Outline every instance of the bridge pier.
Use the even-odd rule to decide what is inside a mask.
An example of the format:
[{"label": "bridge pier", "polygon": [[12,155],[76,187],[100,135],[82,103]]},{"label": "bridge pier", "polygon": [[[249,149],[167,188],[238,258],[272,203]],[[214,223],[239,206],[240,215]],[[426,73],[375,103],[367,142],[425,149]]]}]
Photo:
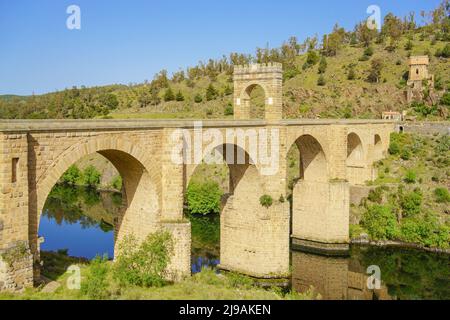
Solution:
[{"label": "bridge pier", "polygon": [[298,182],[294,188],[293,193],[292,237],[294,246],[306,251],[335,255],[346,254],[349,249],[349,217],[350,201],[349,184],[345,181],[320,182],[303,180]]}]

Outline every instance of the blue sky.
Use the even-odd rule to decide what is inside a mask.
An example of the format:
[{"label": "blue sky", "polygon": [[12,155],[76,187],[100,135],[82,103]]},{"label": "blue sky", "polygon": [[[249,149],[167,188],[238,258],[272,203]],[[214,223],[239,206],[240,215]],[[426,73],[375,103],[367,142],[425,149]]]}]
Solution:
[{"label": "blue sky", "polygon": [[[401,17],[412,11],[431,10],[439,4],[441,0],[318,0],[314,1],[292,0],[229,0],[225,1],[201,0],[0,0],[0,94],[38,94],[81,85],[91,86],[118,83],[142,82],[147,79],[152,79],[154,74],[162,69],[167,69],[170,73],[210,58],[218,58],[231,52],[253,53],[256,47],[277,46],[294,34],[300,41],[310,35],[328,33],[336,22],[350,30],[356,22],[367,18],[366,8],[373,4],[380,6],[383,16],[390,11]],[[74,4],[81,8],[81,30],[70,30],[66,29],[67,7]]]}]

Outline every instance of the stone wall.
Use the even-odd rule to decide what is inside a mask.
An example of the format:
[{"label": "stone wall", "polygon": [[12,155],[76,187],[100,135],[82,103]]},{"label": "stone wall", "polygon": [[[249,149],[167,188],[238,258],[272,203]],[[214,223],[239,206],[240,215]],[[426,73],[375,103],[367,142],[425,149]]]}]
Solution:
[{"label": "stone wall", "polygon": [[397,131],[400,131],[408,133],[415,133],[419,134],[432,135],[437,134],[446,135],[450,134],[450,122],[416,122],[418,123],[410,122],[405,122],[397,125]]}]

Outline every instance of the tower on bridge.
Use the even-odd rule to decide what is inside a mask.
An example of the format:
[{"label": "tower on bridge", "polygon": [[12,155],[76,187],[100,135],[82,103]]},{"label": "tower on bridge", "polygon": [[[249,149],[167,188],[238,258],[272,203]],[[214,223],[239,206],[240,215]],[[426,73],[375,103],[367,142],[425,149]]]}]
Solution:
[{"label": "tower on bridge", "polygon": [[267,64],[254,64],[243,66],[235,66],[234,71],[234,110],[235,120],[246,120],[250,119],[251,111],[251,93],[258,85],[264,90],[265,96],[265,120],[278,120],[282,119],[282,84],[283,72],[281,63],[269,63]]}]

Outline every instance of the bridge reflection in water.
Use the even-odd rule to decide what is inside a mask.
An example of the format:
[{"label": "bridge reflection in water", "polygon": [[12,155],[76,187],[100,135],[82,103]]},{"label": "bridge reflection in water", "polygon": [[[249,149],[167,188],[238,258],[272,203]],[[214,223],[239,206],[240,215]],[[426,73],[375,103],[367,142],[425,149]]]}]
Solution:
[{"label": "bridge reflection in water", "polygon": [[315,294],[319,295],[323,300],[391,300],[386,287],[382,284],[380,290],[369,290],[367,282],[370,275],[366,273],[367,269],[362,266],[357,260],[348,258],[338,257],[330,257],[296,251],[292,251],[292,285],[293,289],[299,292],[305,292],[313,288]]}]

